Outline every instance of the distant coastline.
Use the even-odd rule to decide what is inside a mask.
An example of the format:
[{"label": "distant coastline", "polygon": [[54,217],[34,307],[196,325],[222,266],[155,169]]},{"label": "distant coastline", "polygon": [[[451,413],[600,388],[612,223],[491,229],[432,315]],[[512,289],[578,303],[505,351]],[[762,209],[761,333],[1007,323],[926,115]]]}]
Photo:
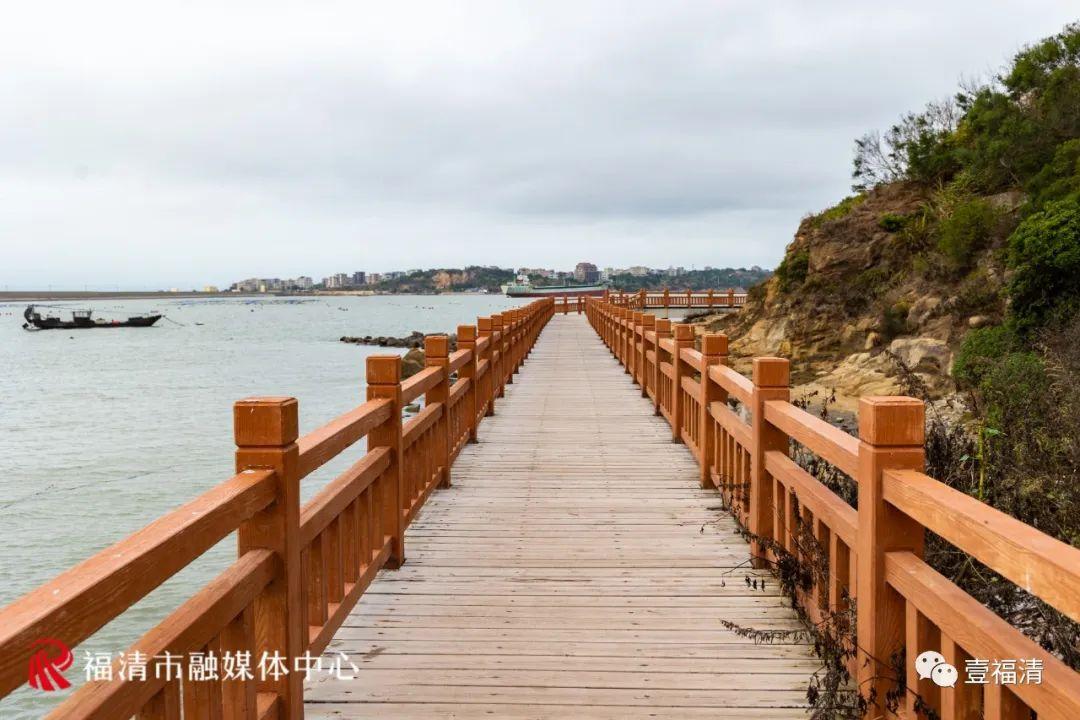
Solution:
[{"label": "distant coastline", "polygon": [[150,299],[203,297],[212,298],[237,297],[248,297],[261,295],[259,293],[207,292],[136,291],[4,291],[0,292],[0,301],[49,300],[122,299]]},{"label": "distant coastline", "polygon": [[0,302],[29,301],[103,300],[110,299],[146,299],[231,298],[349,296],[399,295],[440,295],[444,294],[465,295],[479,295],[486,294],[472,291],[410,292],[393,292],[362,290],[321,290],[310,292],[301,291],[266,293],[253,292],[145,291],[55,291],[30,290],[26,291],[0,291]]}]

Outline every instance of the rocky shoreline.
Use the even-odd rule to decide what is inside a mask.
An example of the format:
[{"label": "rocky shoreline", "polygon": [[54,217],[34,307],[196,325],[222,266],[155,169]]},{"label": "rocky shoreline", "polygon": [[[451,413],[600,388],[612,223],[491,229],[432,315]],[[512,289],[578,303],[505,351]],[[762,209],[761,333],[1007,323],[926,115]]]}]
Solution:
[{"label": "rocky shoreline", "polygon": [[[392,348],[410,348],[402,357],[402,378],[405,379],[421,371],[425,366],[425,357],[423,349],[425,334],[414,330],[409,335],[401,337],[385,336],[343,336],[339,338],[340,342],[354,344]],[[456,351],[456,334],[449,334],[449,346],[450,352]]]},{"label": "rocky shoreline", "polygon": [[344,336],[340,337],[340,342],[352,344],[358,344],[385,347],[416,348],[423,348],[425,334],[419,331],[414,330],[408,335],[403,337],[381,336],[374,336],[370,335],[362,336]]}]

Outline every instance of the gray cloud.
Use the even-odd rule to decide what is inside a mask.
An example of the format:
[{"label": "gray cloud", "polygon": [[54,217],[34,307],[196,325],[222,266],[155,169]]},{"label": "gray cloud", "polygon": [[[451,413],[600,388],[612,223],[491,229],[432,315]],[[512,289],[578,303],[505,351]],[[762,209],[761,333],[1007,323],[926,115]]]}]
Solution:
[{"label": "gray cloud", "polygon": [[0,34],[0,286],[193,286],[251,275],[321,275],[340,270],[485,263],[565,266],[583,258],[608,264],[775,264],[802,214],[838,200],[847,190],[852,137],[953,90],[958,77],[992,70],[1025,42],[1050,34],[1070,19],[1070,2],[996,3],[912,3],[890,9],[856,3],[640,2],[452,3],[122,3],[22,6]]}]

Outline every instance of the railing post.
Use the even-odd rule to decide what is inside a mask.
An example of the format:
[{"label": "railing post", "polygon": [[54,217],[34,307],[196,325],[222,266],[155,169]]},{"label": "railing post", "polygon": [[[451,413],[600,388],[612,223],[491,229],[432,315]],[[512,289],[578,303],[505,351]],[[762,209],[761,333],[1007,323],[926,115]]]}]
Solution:
[{"label": "railing post", "polygon": [[707,307],[711,309],[714,303],[714,290],[710,288],[707,293]]},{"label": "railing post", "polygon": [[670,290],[666,286],[663,290],[663,306],[666,314],[670,307]]},{"label": "railing post", "polygon": [[441,380],[425,393],[425,405],[430,406],[440,402],[443,406],[441,416],[437,421],[435,433],[439,439],[436,451],[441,465],[439,487],[451,487],[450,470],[450,452],[452,445],[450,438],[451,429],[449,399],[449,338],[445,335],[429,335],[424,339],[425,367],[437,367],[441,369]]},{"label": "railing post", "polygon": [[711,475],[712,462],[715,449],[715,437],[710,416],[712,403],[717,401],[726,402],[727,394],[719,384],[712,381],[709,376],[709,367],[715,365],[721,365],[726,362],[728,350],[728,337],[723,334],[707,334],[702,337],[702,346],[703,366],[701,374],[701,416],[699,422],[701,433],[701,487],[706,488],[714,487]]},{"label": "railing post", "polygon": [[[263,548],[272,550],[281,560],[278,574],[254,601],[255,655],[262,658],[264,653],[282,656],[289,665],[308,650],[307,628],[303,619],[301,557],[299,521],[300,502],[298,460],[298,402],[292,398],[250,398],[235,403],[233,416],[237,471],[258,468],[274,469],[277,483],[274,503],[238,527],[238,551],[241,556],[250,550]],[[304,714],[302,675],[290,672],[277,678],[269,677],[257,678],[257,691],[277,694],[279,700],[279,717],[285,720],[301,720]]]},{"label": "railing post", "polygon": [[672,337],[672,325],[670,319],[662,318],[656,321],[655,332],[656,330],[656,361],[653,372],[654,402],[654,415],[661,415],[661,391],[660,393],[662,369],[661,368],[661,341]]},{"label": "railing post", "polygon": [[735,308],[734,291],[732,288],[729,288],[727,293],[728,297],[728,308]]},{"label": "railing post", "polygon": [[775,539],[773,518],[776,512],[772,481],[765,468],[764,455],[770,451],[788,452],[789,440],[783,432],[766,422],[764,415],[764,404],[771,400],[789,400],[789,361],[783,358],[771,357],[754,358],[752,375],[753,385],[751,406],[752,422],[752,437],[748,524],[750,532],[762,541],[755,540],[752,545],[753,561],[756,567],[763,567],[767,564],[768,548],[765,541]]},{"label": "railing post", "polygon": [[640,353],[638,349],[638,336],[642,332],[643,318],[644,313],[640,311],[633,311],[632,316],[631,340],[628,366],[630,370],[631,377],[633,382],[637,383],[639,379],[640,357]]},{"label": "railing post", "polygon": [[492,334],[495,341],[495,348],[498,352],[498,360],[494,363],[495,379],[495,383],[493,396],[503,397],[505,380],[504,369],[506,365],[505,350],[506,347],[503,316],[502,314],[496,313],[491,316],[492,328]]},{"label": "railing post", "polygon": [[506,368],[506,384],[513,384],[513,376],[517,370],[518,330],[518,322],[517,324],[518,310],[512,309],[503,313],[504,325],[504,331],[506,338],[506,353],[508,362]]},{"label": "railing post", "polygon": [[[856,587],[858,655],[856,659],[858,686],[865,697],[873,697],[879,708],[884,708],[886,695],[893,687],[891,661],[893,654],[903,647],[905,634],[905,604],[902,598],[885,584],[885,556],[888,552],[904,550],[922,557],[925,531],[918,523],[885,503],[883,497],[884,471],[895,469],[924,470],[925,409],[922,401],[907,397],[863,397],[859,402],[858,514]],[[909,653],[907,662],[911,664],[913,656]]]},{"label": "railing post", "polygon": [[[642,397],[648,397],[649,382],[651,378],[648,369],[647,355],[649,350],[649,342],[645,334],[651,331],[655,333],[656,319],[655,315],[647,313],[642,316],[642,348],[640,369],[639,373]],[[654,361],[656,356],[656,351],[654,346]]]},{"label": "railing post", "polygon": [[496,391],[495,370],[492,358],[494,357],[492,332],[494,331],[491,317],[477,317],[477,333],[479,338],[488,338],[488,342],[479,359],[487,361],[486,371],[483,377],[483,393],[481,397],[481,402],[485,403],[485,416],[493,416],[495,412],[495,397]]},{"label": "railing post", "polygon": [[683,368],[683,362],[681,356],[681,349],[693,347],[694,337],[693,327],[689,324],[681,323],[674,326],[674,350],[672,354],[673,382],[671,417],[672,438],[673,442],[681,442],[682,416],[682,378],[685,374]]},{"label": "railing post", "polygon": [[371,431],[367,438],[368,450],[384,446],[390,450],[390,464],[384,475],[389,481],[390,497],[382,497],[383,510],[382,527],[391,538],[391,551],[385,567],[399,568],[405,562],[404,538],[404,516],[406,499],[403,486],[401,370],[401,357],[397,355],[372,355],[366,361],[367,400],[386,398],[391,401],[390,416],[384,423]]},{"label": "railing post", "polygon": [[459,350],[466,350],[470,352],[470,359],[459,369],[459,377],[468,379],[470,387],[465,400],[469,421],[469,442],[477,442],[479,421],[478,416],[478,408],[480,403],[478,382],[476,373],[478,360],[476,349],[477,329],[475,325],[458,325],[457,330],[457,344]]},{"label": "railing post", "polygon": [[629,373],[626,360],[628,344],[627,337],[627,319],[631,311],[626,308],[619,308],[617,313],[618,323],[618,329],[619,349],[616,356],[624,368],[624,372]]}]

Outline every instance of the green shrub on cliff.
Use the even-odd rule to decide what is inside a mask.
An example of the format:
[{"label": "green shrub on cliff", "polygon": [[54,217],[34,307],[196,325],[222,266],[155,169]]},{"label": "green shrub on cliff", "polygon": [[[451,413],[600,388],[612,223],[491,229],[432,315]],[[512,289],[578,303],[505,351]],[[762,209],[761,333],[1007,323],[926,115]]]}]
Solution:
[{"label": "green shrub on cliff", "polygon": [[1080,199],[1070,198],[1047,205],[1046,209],[1025,219],[1009,237],[1008,262],[1014,273],[1007,287],[1012,302],[1010,311],[1020,335],[1026,335],[1050,322],[1064,321],[1067,315],[1080,309]]},{"label": "green shrub on cliff", "polygon": [[970,330],[956,354],[953,365],[953,375],[957,382],[969,388],[977,387],[994,363],[1018,348],[1020,344],[1011,324]]},{"label": "green shrub on cliff", "polygon": [[806,279],[809,266],[809,253],[805,249],[785,256],[777,268],[775,273],[779,280],[780,291],[787,292]]},{"label": "green shrub on cliff", "polygon": [[866,196],[861,193],[845,198],[835,205],[815,215],[810,218],[811,224],[815,227],[820,227],[825,223],[839,220],[850,214],[852,210],[865,200]]},{"label": "green shrub on cliff", "polygon": [[938,248],[956,269],[965,269],[970,266],[975,253],[985,247],[988,243],[999,215],[992,205],[984,199],[977,198],[959,204],[950,215],[942,220],[938,228]]}]

